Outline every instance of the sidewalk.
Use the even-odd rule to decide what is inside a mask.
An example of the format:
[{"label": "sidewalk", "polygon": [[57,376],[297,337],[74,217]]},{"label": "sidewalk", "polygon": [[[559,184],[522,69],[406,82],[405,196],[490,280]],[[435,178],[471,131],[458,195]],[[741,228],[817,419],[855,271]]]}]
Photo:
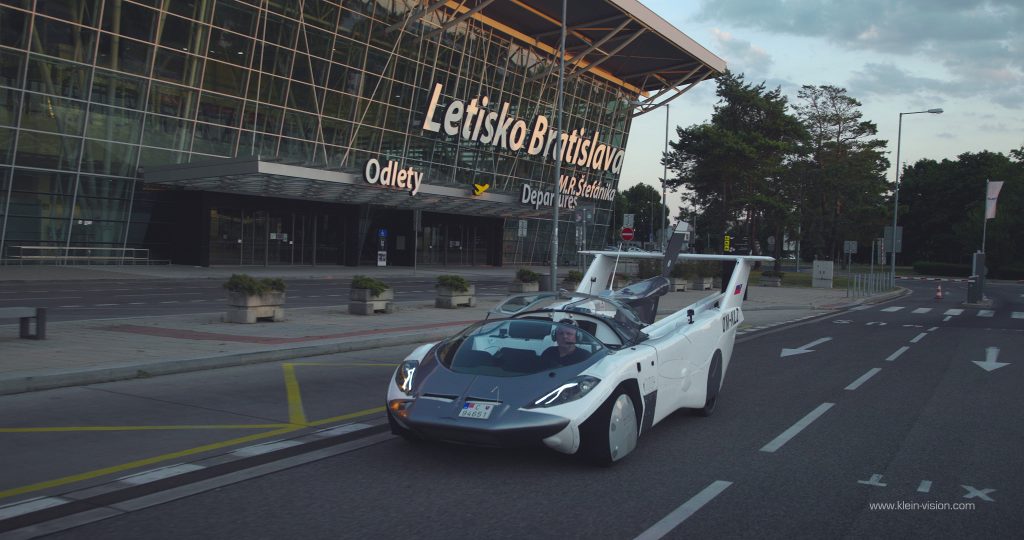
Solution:
[{"label": "sidewalk", "polygon": [[[399,312],[387,315],[361,316],[347,314],[347,302],[334,306],[286,309],[286,321],[276,323],[234,324],[221,322],[221,312],[49,323],[46,341],[18,339],[15,326],[0,325],[0,395],[261,362],[278,361],[332,353],[407,345],[410,350],[417,344],[438,340],[458,332],[467,324],[481,319],[500,299],[479,297],[476,308],[438,309],[426,301],[404,302],[398,297]],[[222,278],[235,272],[280,276],[290,279],[307,278],[340,279],[359,273],[379,275],[411,275],[412,268],[346,268],[332,267],[289,269],[164,267],[123,267],[115,269],[33,267],[29,273],[8,266],[0,271],[1,280],[42,280],[149,279],[168,278],[187,279]],[[859,302],[845,298],[845,290],[749,287],[749,299],[743,304],[746,320],[739,330],[744,332],[839,310]],[[416,269],[417,275],[436,275],[457,272],[471,280],[473,275],[513,278],[515,268]],[[710,291],[671,292],[662,299],[659,313],[669,314],[714,292]]]}]

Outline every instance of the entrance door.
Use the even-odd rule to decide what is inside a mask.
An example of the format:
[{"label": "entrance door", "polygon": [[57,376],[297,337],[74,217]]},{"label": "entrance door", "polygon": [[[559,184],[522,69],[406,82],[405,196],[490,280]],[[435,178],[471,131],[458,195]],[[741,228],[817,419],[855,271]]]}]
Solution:
[{"label": "entrance door", "polygon": [[243,251],[243,221],[240,211],[235,211],[215,208],[210,210],[210,265],[233,265],[240,264]]}]

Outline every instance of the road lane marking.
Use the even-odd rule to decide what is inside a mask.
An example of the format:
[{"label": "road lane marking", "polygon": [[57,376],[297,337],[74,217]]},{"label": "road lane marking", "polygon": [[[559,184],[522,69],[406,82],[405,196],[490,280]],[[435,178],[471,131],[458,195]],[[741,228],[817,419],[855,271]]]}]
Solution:
[{"label": "road lane marking", "polygon": [[881,480],[884,476],[880,474],[872,474],[869,480],[858,480],[857,483],[865,485],[869,485],[881,487],[886,487],[888,483],[882,483]]},{"label": "road lane marking", "polygon": [[943,322],[948,322],[951,318],[951,316],[946,316],[943,320]]},{"label": "road lane marking", "polygon": [[112,303],[105,303],[103,304],[94,304],[94,307],[107,307],[119,305],[120,304]]},{"label": "road lane marking", "polygon": [[1015,319],[1024,319],[1024,312],[1011,312],[1011,317]]},{"label": "road lane marking", "polygon": [[912,343],[916,343],[920,341],[922,339],[928,335],[925,333],[921,333],[909,341]]},{"label": "road lane marking", "polygon": [[990,318],[994,316],[994,311],[992,310],[979,310],[977,314],[978,317],[986,317]]},{"label": "road lane marking", "polygon": [[0,507],[0,521],[25,514],[52,507],[61,505],[71,501],[57,497],[39,497],[29,500],[21,501]]},{"label": "road lane marking", "polygon": [[280,424],[247,424],[235,425],[231,424],[215,425],[162,425],[148,426],[64,426],[42,427],[0,428],[0,433],[48,433],[71,432],[102,432],[125,431],[179,431],[213,429],[278,429],[298,426],[282,423]]},{"label": "road lane marking", "polygon": [[859,378],[846,387],[845,390],[851,391],[859,388],[862,384],[868,380],[876,374],[882,370],[879,368],[872,368],[867,372]]},{"label": "road lane marking", "polygon": [[917,487],[917,492],[924,493],[929,493],[932,485],[932,481],[922,480],[918,488]]},{"label": "road lane marking", "polygon": [[760,449],[763,452],[775,452],[790,440],[811,424],[814,421],[834,406],[834,403],[823,403],[814,410]]},{"label": "road lane marking", "polygon": [[962,309],[952,308],[954,309],[949,309],[943,314],[946,315],[953,316],[957,316],[962,314],[964,310]]},{"label": "road lane marking", "polygon": [[284,372],[284,376],[289,414],[289,423],[303,425],[307,423],[307,419],[304,410],[299,385],[295,374],[294,365],[290,363],[283,363],[282,366]]},{"label": "road lane marking", "polygon": [[43,300],[69,299],[80,299],[84,297],[78,296],[54,296],[52,297],[24,298],[4,298],[5,301],[14,302],[14,301]]},{"label": "road lane marking", "polygon": [[896,312],[901,310],[905,308],[901,306],[893,306],[895,307],[890,307],[882,309],[881,311],[886,312]]},{"label": "road lane marking", "polygon": [[895,352],[887,358],[886,357],[886,361],[892,362],[907,350],[910,348],[907,346],[902,346]]},{"label": "road lane marking", "polygon": [[173,465],[118,478],[119,481],[132,485],[139,485],[199,470],[206,468],[199,465],[184,463],[180,464]]},{"label": "road lane marking", "polygon": [[353,423],[333,428],[329,428],[315,432],[314,435],[322,437],[330,437],[337,436],[373,427],[369,424],[357,423]]},{"label": "road lane marking", "polygon": [[662,538],[703,507],[730,486],[732,482],[716,480],[651,527],[636,537],[636,540],[656,540]]},{"label": "road lane marking", "polygon": [[938,327],[932,327],[927,330],[929,332],[930,332],[934,331],[938,329]]},{"label": "road lane marking", "polygon": [[997,490],[992,488],[984,489],[978,489],[968,485],[960,485],[969,492],[962,497],[967,499],[974,498],[980,498],[985,501],[994,502],[992,498],[988,497],[988,494],[993,492]]},{"label": "road lane marking", "polygon": [[862,305],[854,307],[849,310],[852,311],[857,311],[869,309],[873,306],[863,305]]},{"label": "road lane marking", "polygon": [[292,440],[285,440],[281,441],[275,441],[247,447],[241,448],[230,453],[242,457],[250,457],[264,454],[287,448],[290,448],[302,444],[301,442]]},{"label": "road lane marking", "polygon": [[912,313],[917,314],[922,314],[930,312],[933,308],[918,308],[914,310],[913,309]]}]

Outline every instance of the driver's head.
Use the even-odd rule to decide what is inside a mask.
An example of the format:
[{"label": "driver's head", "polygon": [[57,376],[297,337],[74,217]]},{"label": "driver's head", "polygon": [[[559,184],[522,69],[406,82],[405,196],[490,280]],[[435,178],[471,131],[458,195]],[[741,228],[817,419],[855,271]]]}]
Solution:
[{"label": "driver's head", "polygon": [[556,342],[560,344],[575,344],[577,340],[577,328],[569,323],[560,323],[557,328],[555,334]]}]

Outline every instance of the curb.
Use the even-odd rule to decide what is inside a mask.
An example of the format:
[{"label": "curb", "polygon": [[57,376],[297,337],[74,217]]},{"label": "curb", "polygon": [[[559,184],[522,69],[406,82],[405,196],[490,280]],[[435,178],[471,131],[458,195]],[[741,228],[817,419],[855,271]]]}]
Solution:
[{"label": "curb", "polygon": [[[0,380],[0,395],[4,395],[149,377],[295,359],[299,358],[396,346],[426,343],[439,340],[453,335],[453,329],[435,329],[393,336],[378,336],[362,339],[303,346],[176,360],[168,360],[80,371],[44,372]],[[465,325],[454,325],[455,332]]]}]

